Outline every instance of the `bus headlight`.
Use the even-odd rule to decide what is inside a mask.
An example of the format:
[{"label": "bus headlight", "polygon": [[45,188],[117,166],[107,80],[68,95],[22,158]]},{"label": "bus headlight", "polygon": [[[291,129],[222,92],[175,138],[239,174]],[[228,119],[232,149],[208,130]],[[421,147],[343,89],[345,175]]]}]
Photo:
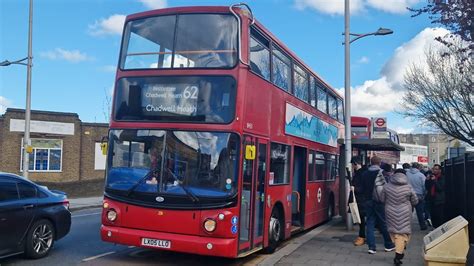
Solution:
[{"label": "bus headlight", "polygon": [[212,219],[208,219],[204,222],[204,226],[205,230],[209,232],[213,232],[216,228],[216,221],[215,221]]},{"label": "bus headlight", "polygon": [[107,219],[112,222],[114,222],[117,218],[117,213],[114,209],[110,209],[107,213]]}]

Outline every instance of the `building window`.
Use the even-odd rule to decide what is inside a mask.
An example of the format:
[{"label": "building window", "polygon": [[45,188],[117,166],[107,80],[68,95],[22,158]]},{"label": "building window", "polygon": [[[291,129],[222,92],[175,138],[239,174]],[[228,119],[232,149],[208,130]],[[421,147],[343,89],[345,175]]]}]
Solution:
[{"label": "building window", "polygon": [[[33,147],[33,151],[29,155],[29,171],[38,171],[42,172],[47,171],[53,171],[57,172],[62,170],[62,140],[54,139],[31,139],[31,146]],[[23,140],[22,142],[21,157],[21,161],[20,165],[22,171],[23,167]]]},{"label": "building window", "polygon": [[432,150],[432,153],[436,153],[436,149],[434,147]]},{"label": "building window", "polygon": [[100,142],[96,142],[95,145],[95,151],[94,166],[94,170],[105,170],[106,164],[106,155],[105,155],[102,153],[101,144]]},{"label": "building window", "polygon": [[433,136],[432,138],[432,142],[436,142],[436,137]]}]

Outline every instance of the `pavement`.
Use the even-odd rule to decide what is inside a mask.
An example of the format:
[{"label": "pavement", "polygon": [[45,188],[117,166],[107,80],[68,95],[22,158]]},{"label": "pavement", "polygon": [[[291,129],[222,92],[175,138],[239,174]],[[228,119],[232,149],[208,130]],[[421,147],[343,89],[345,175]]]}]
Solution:
[{"label": "pavement", "polygon": [[76,211],[82,209],[92,208],[101,207],[103,202],[103,196],[99,196],[101,197],[97,197],[77,198],[71,198],[69,199],[70,205],[70,210],[72,211]]},{"label": "pavement", "polygon": [[[302,265],[329,265],[333,266],[344,265],[393,265],[394,252],[385,252],[383,249],[383,240],[380,234],[376,232],[376,242],[378,250],[376,254],[368,254],[368,249],[367,245],[355,247],[352,242],[356,237],[358,233],[358,225],[354,225],[353,230],[348,231],[345,224],[340,217],[336,217],[332,221],[292,238],[282,243],[282,247],[274,253],[270,255],[261,255],[256,257],[252,262],[243,264],[264,265],[278,265],[282,266],[289,265],[293,266]],[[423,257],[423,237],[430,231],[421,231],[414,216],[412,223],[412,236],[405,252],[405,256],[403,260],[404,265],[425,265]],[[102,206],[103,196],[99,197],[94,197],[70,199],[70,209],[74,211]],[[466,265],[474,265],[474,247],[472,244],[468,256],[468,260]]]},{"label": "pavement", "polygon": [[[383,245],[383,237],[378,233],[376,233],[377,254],[368,254],[368,245],[354,246],[352,241],[358,236],[358,225],[354,225],[353,230],[348,231],[345,224],[340,217],[327,224],[316,228],[301,236],[291,239],[284,243],[285,246],[273,254],[258,262],[258,265],[290,265],[294,266],[299,265],[315,265],[320,266],[329,265],[333,266],[344,265],[393,265],[394,251],[385,253]],[[423,254],[423,237],[431,231],[420,231],[416,218],[412,220],[412,234],[411,239],[407,247],[403,261],[403,265],[425,265]],[[466,265],[474,265],[474,245],[471,245],[469,251]]]}]

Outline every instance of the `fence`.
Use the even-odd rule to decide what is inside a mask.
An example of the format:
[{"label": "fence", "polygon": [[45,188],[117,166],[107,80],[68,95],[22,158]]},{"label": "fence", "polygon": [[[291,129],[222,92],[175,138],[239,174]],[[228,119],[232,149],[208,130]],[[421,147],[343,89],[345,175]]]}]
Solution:
[{"label": "fence", "polygon": [[446,201],[445,210],[446,220],[452,219],[458,215],[463,215],[469,223],[469,233],[470,243],[474,243],[474,153],[467,153],[461,156],[443,161],[443,172],[445,176],[445,181]]}]

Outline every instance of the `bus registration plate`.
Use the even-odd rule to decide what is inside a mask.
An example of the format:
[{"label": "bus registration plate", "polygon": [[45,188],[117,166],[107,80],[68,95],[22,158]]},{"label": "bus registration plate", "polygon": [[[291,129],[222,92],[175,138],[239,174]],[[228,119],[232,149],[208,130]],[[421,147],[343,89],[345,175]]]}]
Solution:
[{"label": "bus registration plate", "polygon": [[146,246],[162,248],[169,249],[171,248],[171,241],[166,240],[152,239],[146,238],[142,238],[142,246]]}]

